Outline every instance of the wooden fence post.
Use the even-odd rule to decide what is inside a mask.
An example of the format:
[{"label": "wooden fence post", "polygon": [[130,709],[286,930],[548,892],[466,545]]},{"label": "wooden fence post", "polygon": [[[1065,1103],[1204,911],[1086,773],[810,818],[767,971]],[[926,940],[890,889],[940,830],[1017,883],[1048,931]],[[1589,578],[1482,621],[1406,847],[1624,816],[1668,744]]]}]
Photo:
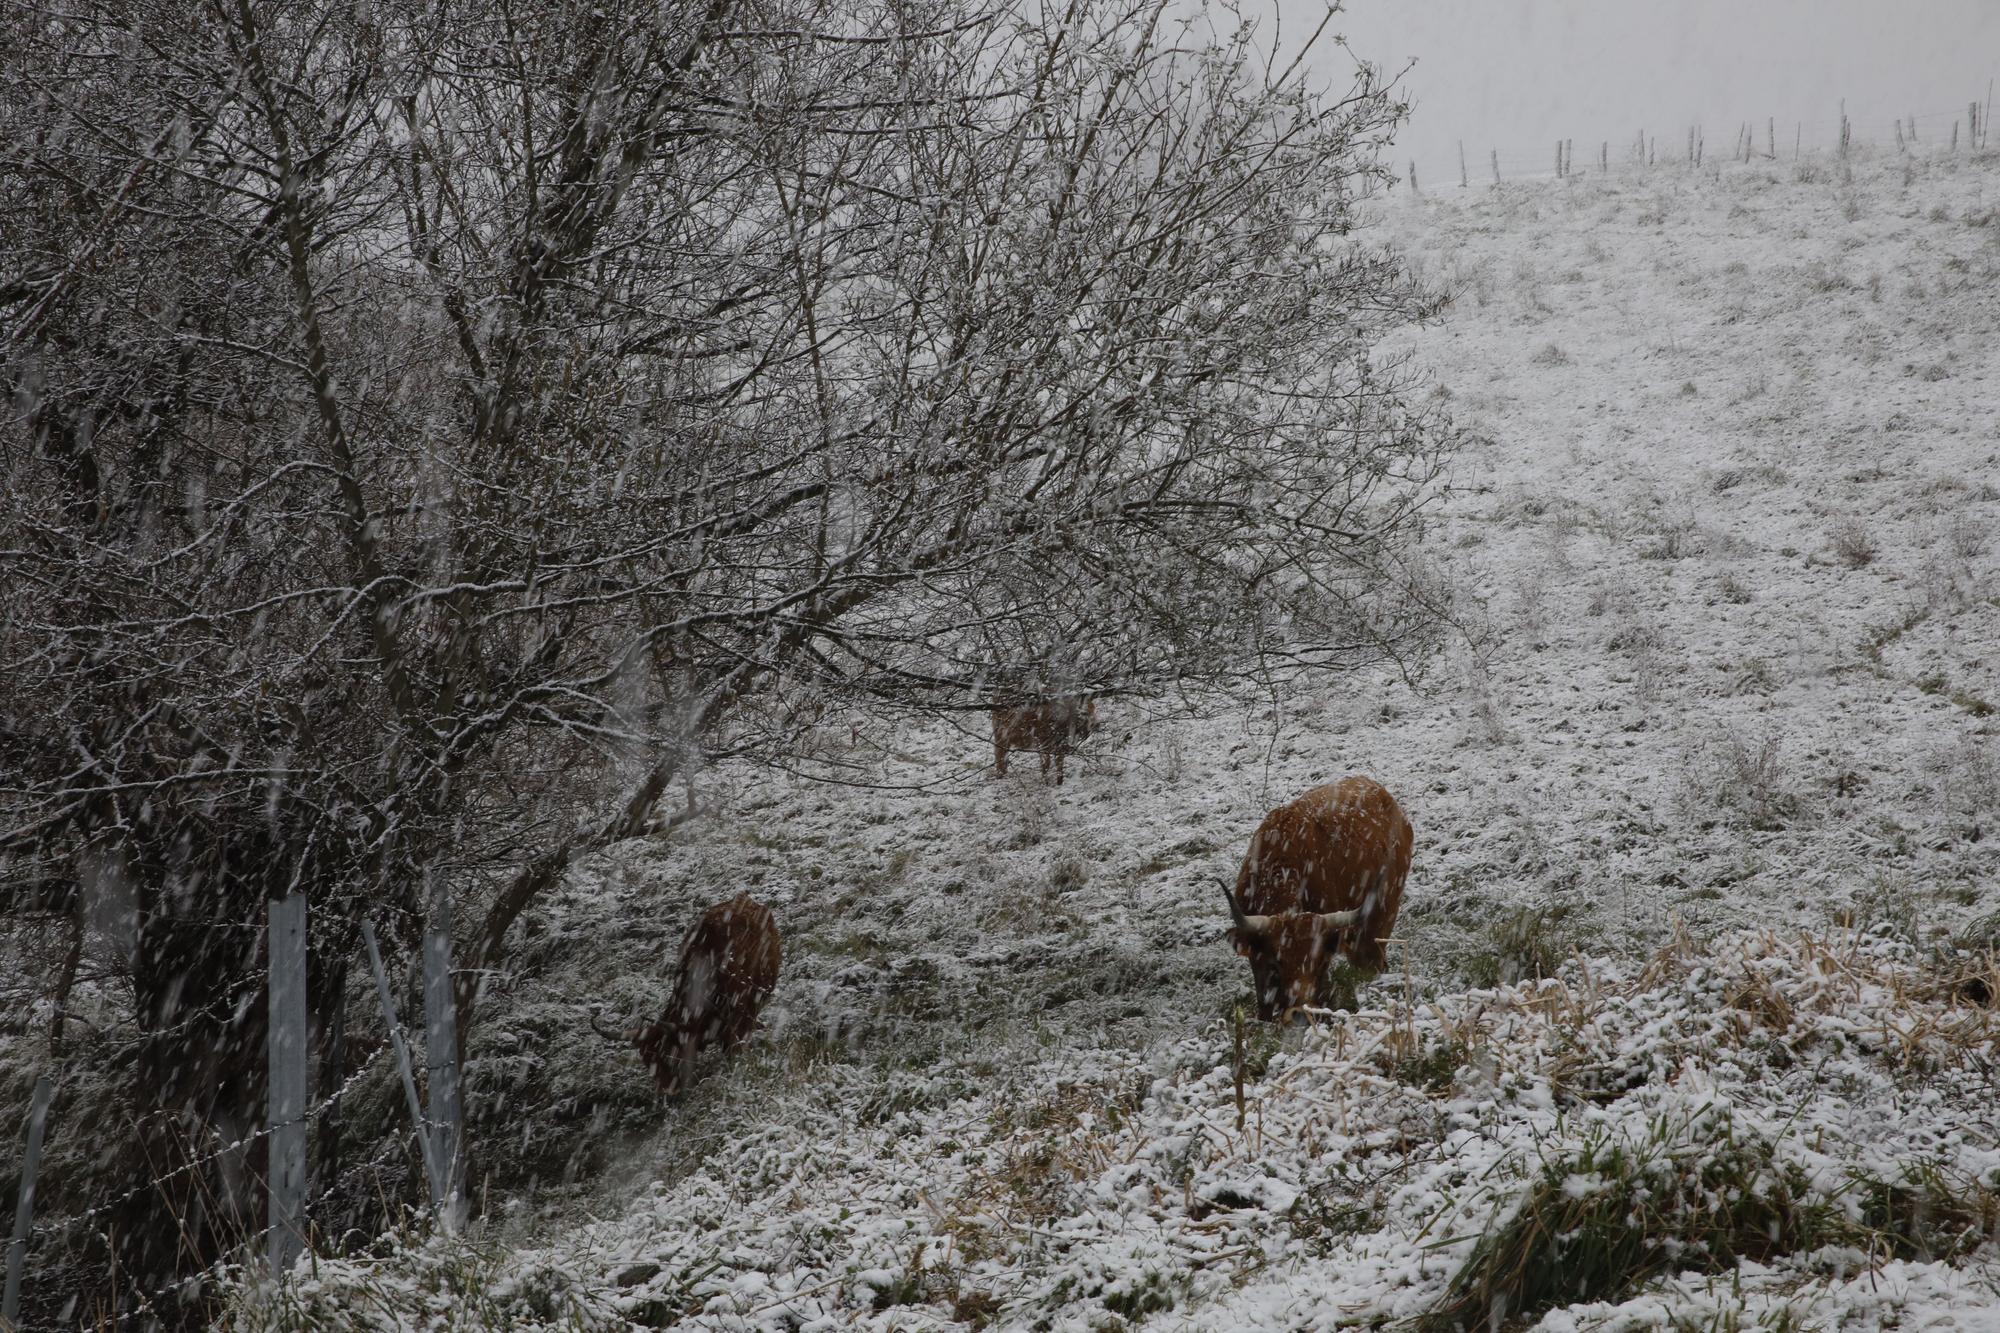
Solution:
[{"label": "wooden fence post", "polygon": [[1491,163],[1494,185],[1497,189],[1501,184],[1501,178],[1498,163],[1497,148],[1492,150],[1491,155]]},{"label": "wooden fence post", "polygon": [[428,1098],[435,1157],[441,1177],[440,1217],[447,1234],[454,1234],[462,1227],[466,1214],[462,1103],[458,1061],[456,1012],[451,973],[451,906],[444,878],[433,876],[423,946],[425,1025]]},{"label": "wooden fence post", "polygon": [[269,1194],[268,1262],[274,1275],[284,1275],[303,1248],[307,1131],[307,1006],[306,899],[296,891],[285,898],[268,902],[267,960],[268,964],[269,1161],[267,1175]]},{"label": "wooden fence post", "polygon": [[397,1019],[373,924],[364,920],[363,931],[372,973],[409,1108],[416,1129],[434,1209],[441,1209],[444,1192],[443,1179],[434,1156],[434,1145],[415,1084],[409,1053]]},{"label": "wooden fence post", "polygon": [[1469,188],[1469,182],[1463,141],[1459,140],[1458,146],[1461,170],[1461,189]]},{"label": "wooden fence post", "polygon": [[53,1082],[47,1074],[38,1077],[33,1089],[27,1124],[27,1136],[16,1203],[14,1226],[6,1257],[4,1293],[0,1295],[0,1329],[10,1333],[18,1326],[22,1282],[27,1248],[32,1226],[33,1202],[49,1107],[53,1096]]}]

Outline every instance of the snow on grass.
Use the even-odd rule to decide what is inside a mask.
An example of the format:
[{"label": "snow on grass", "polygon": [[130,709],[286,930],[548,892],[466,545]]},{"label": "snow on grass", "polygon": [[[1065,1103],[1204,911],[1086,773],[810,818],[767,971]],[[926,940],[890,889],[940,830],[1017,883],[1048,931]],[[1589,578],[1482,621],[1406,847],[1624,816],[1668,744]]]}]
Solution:
[{"label": "snow on grass", "polygon": [[[491,1192],[488,1220],[472,1241],[389,1244],[374,1259],[326,1262],[281,1293],[235,1307],[240,1324],[613,1327],[1320,1327],[1416,1320],[1485,1252],[1516,1254],[1458,1293],[1487,1315],[1542,1250],[1495,1251],[1511,1219],[1557,1217],[1598,1248],[1557,1254],[1559,1272],[1588,1272],[1606,1254],[1646,1278],[1635,1289],[1562,1291],[1545,1328],[1991,1327],[1996,1306],[1993,1013],[1968,980],[1974,951],[2000,946],[2000,157],[1859,155],[1852,161],[1652,171],[1381,200],[1378,221],[1429,275],[1460,295],[1444,324],[1398,342],[1429,368],[1472,436],[1423,555],[1450,581],[1454,633],[1414,684],[1392,670],[1279,683],[1238,700],[1100,702],[1101,724],[1060,789],[1043,785],[1033,764],[995,782],[984,724],[829,717],[817,766],[846,788],[724,768],[697,778],[691,797],[714,811],[661,843],[629,844],[591,865],[536,908],[470,1041],[475,1177]],[[1309,1036],[1252,1027],[1239,1131],[1228,1016],[1247,991],[1213,878],[1232,876],[1251,831],[1272,806],[1319,782],[1362,771],[1397,794],[1418,835],[1394,971],[1360,991],[1365,1010]],[[747,888],[775,909],[786,936],[785,975],[751,1050],[664,1106],[630,1054],[596,1043],[584,1019],[594,1004],[631,1016],[657,1010],[685,925],[706,905]],[[1601,1200],[1646,1201],[1674,1255],[1638,1243],[1589,1208]],[[1743,1235],[1756,1211],[1666,1182],[1739,1175],[1783,1245]],[[386,1077],[363,1092],[395,1126],[400,1098]]]},{"label": "snow on grass", "polygon": [[322,1261],[273,1304],[246,1296],[231,1327],[747,1328],[1112,1327],[1147,1315],[1159,1327],[1303,1328],[1418,1320],[1417,1327],[1486,1326],[1495,1308],[1555,1328],[1664,1326],[1664,1316],[1738,1314],[1750,1324],[1787,1309],[1805,1326],[1891,1327],[1910,1310],[1978,1312],[2000,1305],[2000,1127],[1991,1116],[2000,1017],[1966,997],[2000,978],[1990,958],[1937,961],[1882,933],[1794,937],[1742,931],[1704,948],[1683,936],[1647,960],[1576,960],[1557,977],[1337,1016],[1245,1069],[1240,1113],[1232,1048],[1214,1032],[1171,1040],[1152,1053],[1076,1052],[1011,1086],[858,1122],[839,1080],[794,1094],[764,1128],[717,1144],[698,1170],[546,1245],[502,1251],[435,1240],[371,1261]]}]

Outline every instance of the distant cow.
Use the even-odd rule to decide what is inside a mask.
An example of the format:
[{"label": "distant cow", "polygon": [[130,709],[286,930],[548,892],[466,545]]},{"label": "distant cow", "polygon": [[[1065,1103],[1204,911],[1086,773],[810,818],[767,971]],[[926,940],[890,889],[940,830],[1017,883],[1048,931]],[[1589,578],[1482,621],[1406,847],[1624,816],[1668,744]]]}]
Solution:
[{"label": "distant cow", "polygon": [[1328,972],[1337,954],[1371,975],[1385,965],[1384,943],[1394,926],[1412,856],[1414,830],[1393,797],[1374,780],[1356,776],[1315,788],[1268,814],[1253,837],[1233,894],[1224,885],[1233,922],[1227,938],[1252,967],[1259,1018],[1275,1022],[1305,1004],[1327,1002]]},{"label": "distant cow", "polygon": [[1095,700],[1080,696],[1071,696],[1016,708],[994,707],[991,711],[996,773],[1003,778],[1007,771],[1007,756],[1010,750],[1037,752],[1041,755],[1041,773],[1045,780],[1053,762],[1057,786],[1064,780],[1063,759],[1092,733],[1095,720]]},{"label": "distant cow", "polygon": [[675,1097],[691,1083],[695,1057],[718,1039],[731,1049],[746,1040],[777,981],[782,955],[781,937],[771,911],[744,893],[709,908],[687,933],[680,950],[679,973],[671,999],[657,1022],[628,1029],[619,1039],[632,1043],[653,1071],[663,1093]]}]

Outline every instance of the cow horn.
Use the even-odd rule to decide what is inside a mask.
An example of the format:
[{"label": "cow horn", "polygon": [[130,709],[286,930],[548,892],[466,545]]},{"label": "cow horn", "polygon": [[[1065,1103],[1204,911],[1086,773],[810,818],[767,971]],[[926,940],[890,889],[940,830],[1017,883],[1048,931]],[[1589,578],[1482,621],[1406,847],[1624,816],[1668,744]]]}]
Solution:
[{"label": "cow horn", "polygon": [[1263,926],[1253,928],[1250,924],[1251,919],[1244,913],[1233,892],[1223,880],[1217,877],[1216,882],[1223,892],[1228,903],[1233,923],[1237,928],[1255,933],[1262,933]]},{"label": "cow horn", "polygon": [[601,1025],[599,1007],[593,1006],[589,1019],[591,1027],[600,1037],[620,1045],[629,1044],[634,1038],[635,1029],[620,1031],[608,1029]]},{"label": "cow horn", "polygon": [[1342,911],[1317,913],[1323,928],[1343,928],[1353,926],[1359,922],[1361,915],[1360,909],[1351,909]]}]

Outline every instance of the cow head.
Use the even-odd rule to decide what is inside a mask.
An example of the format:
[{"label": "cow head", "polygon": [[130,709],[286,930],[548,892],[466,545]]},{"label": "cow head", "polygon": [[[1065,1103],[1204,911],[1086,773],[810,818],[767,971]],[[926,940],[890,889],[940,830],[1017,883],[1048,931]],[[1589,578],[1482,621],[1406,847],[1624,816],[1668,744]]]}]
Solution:
[{"label": "cow head", "polygon": [[1342,930],[1353,927],[1361,917],[1358,910],[1334,912],[1292,912],[1268,915],[1246,915],[1225,883],[1223,887],[1230,909],[1233,923],[1226,935],[1234,949],[1250,963],[1255,987],[1258,1017],[1273,1023],[1315,1001],[1319,985],[1340,944]]},{"label": "cow head", "polygon": [[692,1024],[676,1024],[667,1018],[655,1023],[629,1029],[626,1036],[653,1072],[662,1095],[676,1097],[691,1080],[695,1058],[700,1049],[699,1033]]},{"label": "cow head", "polygon": [[674,1098],[691,1083],[696,1057],[716,1037],[718,962],[708,953],[696,953],[686,959],[672,997],[660,1018],[653,1023],[628,1027],[615,1033],[605,1028],[593,1010],[592,1025],[602,1037],[632,1045],[653,1072],[662,1094]]}]

